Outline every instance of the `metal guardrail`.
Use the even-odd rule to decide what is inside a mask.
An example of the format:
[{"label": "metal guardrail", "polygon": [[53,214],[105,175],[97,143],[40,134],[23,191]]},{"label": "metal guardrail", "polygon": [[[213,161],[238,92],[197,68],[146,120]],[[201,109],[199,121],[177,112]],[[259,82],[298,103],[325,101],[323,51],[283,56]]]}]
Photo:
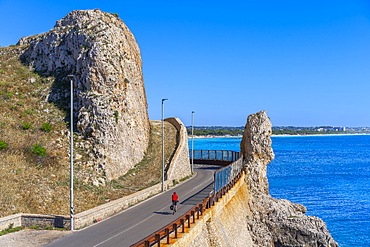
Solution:
[{"label": "metal guardrail", "polygon": [[190,149],[190,160],[193,158],[192,153],[194,153],[194,159],[197,160],[204,160],[211,161],[209,160],[216,161],[228,161],[233,162],[240,158],[238,157],[240,156],[239,152],[226,150],[195,150],[192,152]]},{"label": "metal guardrail", "polygon": [[[223,182],[219,184],[220,188],[217,187],[212,194],[205,198],[187,212],[169,224],[134,244],[129,247],[140,247],[161,246],[161,244],[169,244],[177,239],[179,235],[186,232],[186,229],[190,229],[192,224],[194,224],[206,210],[210,208],[232,188],[241,176],[242,166],[242,157],[239,157],[239,152],[230,151],[221,152],[222,156],[220,157],[238,157],[235,161],[228,166],[220,169],[215,172],[223,175],[217,175],[222,177],[221,181]],[[207,151],[197,150],[201,154],[209,152]],[[219,157],[217,156],[212,156],[208,155],[207,157]],[[216,154],[221,151],[216,151]],[[230,156],[226,155],[229,152]],[[238,153],[236,155],[231,153]],[[222,180],[222,179],[228,178],[226,180]],[[219,161],[225,161],[224,159]],[[215,177],[216,182],[216,176]]]},{"label": "metal guardrail", "polygon": [[236,160],[236,161],[225,167],[221,168],[214,173],[214,190],[215,194],[217,192],[229,183],[229,181],[233,179],[235,177],[241,172],[243,164],[241,159]]},{"label": "metal guardrail", "polygon": [[211,195],[203,200],[184,214],[169,224],[136,243],[131,245],[130,247],[137,247],[141,246],[148,247],[157,244],[157,246],[161,246],[161,241],[165,241],[168,245],[170,242],[170,234],[174,235],[173,238],[178,238],[178,233],[184,233],[186,228],[191,228],[191,224],[194,224],[196,220],[202,215],[206,208],[210,208],[211,199]]}]

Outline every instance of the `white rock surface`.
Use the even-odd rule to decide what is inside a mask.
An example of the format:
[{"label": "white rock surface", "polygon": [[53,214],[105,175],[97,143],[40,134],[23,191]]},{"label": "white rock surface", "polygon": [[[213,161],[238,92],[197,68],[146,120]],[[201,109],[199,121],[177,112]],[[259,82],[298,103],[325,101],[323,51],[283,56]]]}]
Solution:
[{"label": "white rock surface", "polygon": [[97,10],[73,11],[56,23],[55,27],[46,33],[35,36],[22,38],[18,44],[28,46],[20,58],[37,72],[46,76],[52,76],[56,78],[53,88],[49,95],[49,100],[68,110],[70,94],[70,80],[66,75],[75,74],[77,81],[74,86],[74,112],[77,130],[93,145],[92,149],[95,169],[103,169],[103,173],[108,180],[122,175],[142,159],[149,141],[149,123],[146,98],[142,72],[142,64],[139,47],[133,35],[128,28],[116,15]]},{"label": "white rock surface", "polygon": [[266,174],[267,165],[273,160],[274,156],[271,144],[272,125],[265,111],[262,111],[249,116],[245,128],[243,138],[241,144],[241,152],[244,157],[246,175],[246,181],[250,195],[249,200],[245,202],[248,206],[250,212],[247,218],[248,230],[252,237],[255,246],[274,246],[278,247],[287,246],[318,247],[325,246],[333,247],[338,246],[327,229],[325,222],[316,217],[305,216],[306,208],[302,205],[293,203],[287,200],[279,200],[272,198],[268,192],[268,180]]}]

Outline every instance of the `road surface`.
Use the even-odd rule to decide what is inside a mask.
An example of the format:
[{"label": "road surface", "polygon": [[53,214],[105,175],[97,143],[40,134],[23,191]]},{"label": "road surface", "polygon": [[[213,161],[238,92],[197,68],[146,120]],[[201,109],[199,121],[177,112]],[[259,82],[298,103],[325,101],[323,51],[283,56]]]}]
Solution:
[{"label": "road surface", "polygon": [[[128,246],[139,241],[159,229],[170,223],[179,216],[185,213],[209,194],[212,189],[213,175],[214,171],[220,167],[215,166],[195,165],[196,176],[188,181],[177,186],[169,190],[130,208],[110,218],[86,228],[74,232],[47,245],[47,247],[107,247]],[[179,196],[178,212],[173,216],[170,209],[171,201],[171,195],[175,190]]]}]

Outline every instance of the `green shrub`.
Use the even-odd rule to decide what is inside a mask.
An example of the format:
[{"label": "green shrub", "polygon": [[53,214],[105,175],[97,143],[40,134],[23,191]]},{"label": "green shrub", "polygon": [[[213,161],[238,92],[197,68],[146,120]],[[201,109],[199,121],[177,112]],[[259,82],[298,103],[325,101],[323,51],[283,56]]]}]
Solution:
[{"label": "green shrub", "polygon": [[5,141],[0,140],[0,150],[3,150],[7,149],[8,145]]},{"label": "green shrub", "polygon": [[22,124],[22,128],[23,130],[27,130],[31,128],[32,126],[32,124],[28,122],[23,122]]},{"label": "green shrub", "polygon": [[53,128],[51,124],[47,122],[48,123],[44,123],[41,128],[42,131],[49,133]]},{"label": "green shrub", "polygon": [[117,110],[114,111],[114,115],[116,123],[117,125],[118,122],[118,116],[119,114]]},{"label": "green shrub", "polygon": [[32,109],[28,109],[24,111],[25,113],[29,115],[33,115],[33,110]]},{"label": "green shrub", "polygon": [[6,100],[12,98],[14,94],[11,92],[6,92],[4,95],[4,99]]},{"label": "green shrub", "polygon": [[33,145],[31,149],[32,153],[40,157],[45,157],[46,155],[46,148],[39,144],[34,144],[36,145]]},{"label": "green shrub", "polygon": [[12,224],[9,224],[8,228],[4,229],[5,230],[0,231],[0,236],[2,236],[6,234],[22,230],[25,227],[20,226],[18,227],[14,227],[14,223],[10,223]]}]

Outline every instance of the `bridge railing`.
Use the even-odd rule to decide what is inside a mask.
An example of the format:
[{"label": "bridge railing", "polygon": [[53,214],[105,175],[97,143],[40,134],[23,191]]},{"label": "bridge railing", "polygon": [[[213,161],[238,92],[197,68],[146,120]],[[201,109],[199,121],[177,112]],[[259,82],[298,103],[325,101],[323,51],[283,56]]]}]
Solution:
[{"label": "bridge railing", "polygon": [[[236,161],[239,157],[239,152],[232,151],[228,150],[193,150],[195,151],[190,150],[190,159],[194,158],[195,159],[193,160],[213,161],[227,161],[232,162]],[[194,157],[192,155],[194,152]]]},{"label": "bridge railing", "polygon": [[[196,220],[200,218],[206,210],[210,208],[232,188],[242,175],[242,157],[240,157],[238,152],[230,151],[221,151],[212,152],[215,150],[193,150],[198,152],[203,158],[208,157],[221,157],[219,156],[212,156],[212,154],[222,153],[222,157],[226,157],[226,159],[234,158],[233,163],[231,160],[219,160],[217,161],[224,165],[223,161],[231,161],[232,163],[227,166],[220,169],[215,173],[215,183],[218,183],[217,188],[214,184],[214,191],[200,202],[184,214],[169,224],[136,243],[131,245],[130,247],[138,247],[161,246],[161,243],[170,244],[170,240],[175,241],[181,234],[187,232],[185,228],[191,228],[191,225],[195,223]],[[229,156],[226,154],[229,153]]]},{"label": "bridge railing", "polygon": [[242,159],[238,159],[229,165],[221,168],[214,173],[214,193],[216,193],[222,189],[224,187],[242,171],[243,165]]}]

